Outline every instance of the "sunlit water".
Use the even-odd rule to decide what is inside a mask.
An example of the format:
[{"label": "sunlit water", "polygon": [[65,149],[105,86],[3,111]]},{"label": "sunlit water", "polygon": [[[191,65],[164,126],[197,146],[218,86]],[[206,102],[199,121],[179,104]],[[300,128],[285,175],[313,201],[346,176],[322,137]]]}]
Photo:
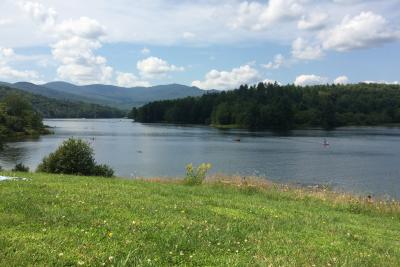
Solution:
[{"label": "sunlit water", "polygon": [[[183,176],[186,163],[209,162],[213,164],[212,172],[261,176],[277,182],[307,185],[323,184],[338,189],[365,194],[370,194],[400,198],[400,128],[372,127],[342,128],[334,131],[310,130],[299,130],[286,134],[278,134],[270,132],[251,132],[239,130],[219,130],[208,127],[189,127],[158,124],[141,124],[126,120],[81,120],[71,119],[69,120],[45,120],[46,125],[54,127],[54,135],[44,136],[36,140],[8,143],[0,155],[0,167],[11,168],[17,163],[22,163],[34,170],[44,156],[55,150],[62,141],[72,136],[83,138],[91,143],[95,151],[97,162],[111,165],[116,170],[116,175],[128,177]],[[323,146],[325,137],[330,146]]]}]

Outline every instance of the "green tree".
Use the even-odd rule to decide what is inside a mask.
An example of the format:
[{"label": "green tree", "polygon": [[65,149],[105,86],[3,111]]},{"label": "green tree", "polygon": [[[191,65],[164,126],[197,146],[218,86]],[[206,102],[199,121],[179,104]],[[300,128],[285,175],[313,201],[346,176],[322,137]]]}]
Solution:
[{"label": "green tree", "polygon": [[43,159],[41,164],[37,168],[37,172],[70,174],[78,175],[99,176],[110,177],[114,175],[112,169],[105,165],[97,165],[94,159],[94,152],[88,143],[80,139],[70,138],[62,143],[62,145],[53,153]]}]

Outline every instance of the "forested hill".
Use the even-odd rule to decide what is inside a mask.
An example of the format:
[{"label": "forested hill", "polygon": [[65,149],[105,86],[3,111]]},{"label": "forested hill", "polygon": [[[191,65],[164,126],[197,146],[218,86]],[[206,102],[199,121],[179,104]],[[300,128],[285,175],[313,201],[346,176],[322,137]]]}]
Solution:
[{"label": "forested hill", "polygon": [[67,100],[59,100],[26,92],[21,90],[0,85],[0,101],[9,95],[14,94],[20,95],[22,97],[32,104],[33,109],[37,111],[43,118],[120,118],[125,116],[125,111],[122,111],[116,108],[82,102]]},{"label": "forested hill", "polygon": [[6,138],[14,138],[20,136],[27,136],[38,135],[43,134],[48,132],[43,124],[42,119],[39,113],[34,110],[31,104],[27,99],[20,95],[15,93],[11,93],[0,99],[0,149],[2,148],[2,144]]},{"label": "forested hill", "polygon": [[2,83],[5,85],[31,93],[59,100],[80,101],[113,107],[121,109],[127,110],[135,106],[139,106],[154,101],[170,99],[176,99],[191,96],[200,96],[206,92],[198,88],[177,84],[173,84],[145,87],[138,87],[128,88],[109,85],[100,84],[84,85],[80,86],[64,82],[51,82],[46,84],[38,85],[27,82],[20,82],[12,84]]},{"label": "forested hill", "polygon": [[161,122],[187,124],[201,124],[238,127],[253,129],[291,129],[299,127],[315,127],[332,128],[349,125],[373,125],[395,123],[400,123],[400,85],[370,84],[334,85],[326,85],[306,87],[298,87],[294,85],[281,86],[277,84],[265,84],[261,83],[256,86],[242,86],[236,90],[207,94],[200,97],[189,97],[184,99],[153,102],[132,110],[129,116],[137,121],[146,123]]}]

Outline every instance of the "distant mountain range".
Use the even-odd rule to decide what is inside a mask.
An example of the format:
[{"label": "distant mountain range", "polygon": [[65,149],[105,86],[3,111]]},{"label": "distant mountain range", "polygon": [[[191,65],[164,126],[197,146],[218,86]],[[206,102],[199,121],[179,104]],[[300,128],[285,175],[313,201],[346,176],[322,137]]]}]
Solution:
[{"label": "distant mountain range", "polygon": [[[39,112],[44,118],[121,118],[127,115],[126,111],[117,108],[91,103],[66,99],[57,99],[44,96],[39,94],[35,94],[22,90],[10,87],[10,86],[4,83],[0,83],[0,103],[9,95],[19,95],[29,101],[35,110]],[[31,86],[30,88],[35,88]]]},{"label": "distant mountain range", "polygon": [[2,83],[1,84],[35,94],[62,100],[81,101],[115,107],[127,110],[147,103],[152,101],[181,98],[189,96],[200,96],[210,91],[202,90],[196,87],[191,87],[183,85],[177,84],[162,85],[150,87],[138,87],[128,88],[109,85],[105,85],[99,84],[80,86],[64,82],[52,82],[41,85],[25,82],[12,83],[14,84]]}]

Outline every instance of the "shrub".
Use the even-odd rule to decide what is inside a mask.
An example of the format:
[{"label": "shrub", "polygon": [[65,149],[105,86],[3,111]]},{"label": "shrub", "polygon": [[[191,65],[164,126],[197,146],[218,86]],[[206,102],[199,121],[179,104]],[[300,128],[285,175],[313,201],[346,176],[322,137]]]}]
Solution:
[{"label": "shrub", "polygon": [[98,175],[106,177],[111,177],[113,174],[113,170],[109,167],[105,165],[97,165],[94,159],[94,154],[93,150],[88,143],[80,139],[70,138],[64,142],[56,151],[43,159],[41,164],[37,168],[37,172],[54,173],[94,176]]},{"label": "shrub", "polygon": [[16,164],[14,168],[13,167],[12,171],[19,172],[29,172],[29,167],[26,166],[21,163],[17,163],[19,164]]},{"label": "shrub", "polygon": [[211,169],[212,165],[209,163],[202,163],[196,168],[193,167],[193,164],[188,164],[186,167],[186,175],[184,180],[185,184],[192,185],[198,185],[202,184],[206,177],[207,172]]},{"label": "shrub", "polygon": [[106,177],[110,177],[114,176],[114,170],[108,166],[106,165],[102,164],[100,165],[96,165],[94,171],[94,175],[97,176]]}]

